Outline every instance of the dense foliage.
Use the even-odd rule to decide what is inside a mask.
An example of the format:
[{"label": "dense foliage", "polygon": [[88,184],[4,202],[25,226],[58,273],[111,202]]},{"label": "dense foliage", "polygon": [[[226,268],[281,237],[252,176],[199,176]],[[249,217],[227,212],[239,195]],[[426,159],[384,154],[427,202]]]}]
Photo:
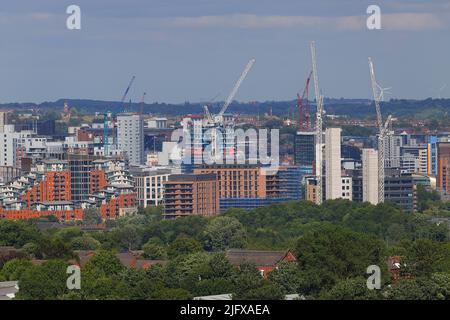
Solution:
[{"label": "dense foliage", "polygon": [[[406,213],[396,206],[388,203],[375,206],[366,203],[360,204],[343,200],[326,201],[321,207],[306,201],[282,203],[250,211],[231,209],[221,216],[210,218],[195,216],[174,220],[162,220],[159,207],[140,210],[138,214],[107,222],[108,231],[94,232],[83,231],[81,225],[39,230],[35,221],[0,221],[0,245],[21,248],[27,254],[25,258],[11,260],[0,266],[0,281],[19,280],[20,292],[17,299],[190,299],[196,296],[220,294],[232,294],[234,299],[281,299],[288,294],[299,294],[310,299],[450,299],[450,249],[448,225],[432,223],[430,219],[446,212],[446,206],[432,195],[421,189],[419,201],[423,213]],[[292,250],[298,262],[283,262],[264,279],[254,265],[245,262],[238,267],[232,265],[224,253],[228,248],[240,248],[266,250]],[[81,269],[82,281],[81,290],[67,290],[66,285],[66,267],[77,259],[76,250],[95,250],[96,254]],[[144,258],[165,261],[146,270],[125,267],[115,254],[129,250],[142,250]],[[366,270],[369,265],[379,265],[382,272],[382,290],[369,291],[366,286]],[[409,275],[397,283],[393,282],[388,271],[387,258],[393,255],[400,255],[403,266],[402,273]],[[30,263],[34,259],[44,259],[45,263]],[[92,212],[92,221],[96,220],[96,213]]]}]

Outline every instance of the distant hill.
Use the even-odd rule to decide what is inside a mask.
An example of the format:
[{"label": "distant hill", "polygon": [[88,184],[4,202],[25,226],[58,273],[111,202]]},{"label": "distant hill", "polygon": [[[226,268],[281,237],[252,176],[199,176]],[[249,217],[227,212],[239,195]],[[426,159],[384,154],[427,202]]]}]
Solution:
[{"label": "distant hill", "polygon": [[[110,111],[115,114],[124,111],[137,111],[140,107],[140,103],[135,103],[122,105],[119,101],[108,101],[77,99],[60,99],[54,102],[45,102],[40,104],[28,103],[14,103],[0,104],[0,108],[5,109],[54,109],[56,112],[62,110],[65,101],[70,107],[74,107],[80,112],[89,113]],[[391,114],[395,116],[403,117],[408,116],[421,119],[430,119],[434,118],[438,119],[447,114],[450,110],[450,99],[429,99],[423,100],[417,100],[395,99],[382,103],[382,110],[383,114]],[[375,112],[373,104],[370,100],[364,99],[334,99],[328,98],[324,100],[326,113],[330,114],[363,118],[375,116]],[[243,103],[234,101],[227,112],[239,114],[262,114],[267,113],[271,110],[273,115],[284,116],[296,112],[296,101],[272,101]],[[148,114],[178,116],[176,115],[196,114],[203,113],[203,107],[204,103],[193,103],[188,102],[181,104],[152,103],[144,105],[144,112]],[[217,113],[224,102],[216,102],[211,105],[210,109],[212,113]],[[312,106],[313,111],[316,107]]]}]

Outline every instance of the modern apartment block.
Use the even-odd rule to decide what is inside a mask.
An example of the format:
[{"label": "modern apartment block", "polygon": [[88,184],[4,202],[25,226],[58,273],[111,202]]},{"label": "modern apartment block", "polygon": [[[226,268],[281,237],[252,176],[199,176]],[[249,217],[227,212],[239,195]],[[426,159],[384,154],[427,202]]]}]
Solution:
[{"label": "modern apartment block", "polygon": [[263,167],[256,165],[212,165],[194,169],[194,173],[201,174],[216,174],[219,183],[220,203],[221,210],[224,211],[229,208],[233,208],[252,209],[277,202],[296,200],[301,199],[301,181],[304,174],[301,167],[295,166],[279,166],[274,174],[268,174]]},{"label": "modern apartment block", "polygon": [[216,174],[187,174],[177,175],[179,174],[170,176],[168,181],[164,182],[164,218],[169,219],[193,215],[210,216],[220,214],[219,187]]},{"label": "modern apartment block", "polygon": [[137,114],[119,114],[117,117],[117,133],[118,149],[126,153],[129,161],[130,165],[140,165],[145,162],[144,147],[144,125],[142,116]]},{"label": "modern apartment block", "polygon": [[29,210],[33,205],[39,202],[63,202],[72,200],[71,185],[71,175],[68,166],[68,162],[64,160],[44,160],[40,170],[44,175],[39,183],[28,189],[22,198],[26,203]]},{"label": "modern apartment block", "polygon": [[353,184],[352,177],[350,176],[345,176],[341,177],[341,179],[342,182],[341,187],[342,191],[341,192],[341,198],[344,199],[352,201],[353,199]]},{"label": "modern apartment block", "polygon": [[436,136],[431,136],[429,137],[428,148],[428,175],[431,175],[436,176],[437,174],[437,149],[438,137]]},{"label": "modern apartment block", "polygon": [[159,169],[135,167],[131,169],[130,173],[132,174],[134,181],[138,204],[141,207],[145,208],[148,206],[156,206],[161,205],[163,201],[164,189],[163,183],[168,181],[171,171],[167,169]]},{"label": "modern apartment block", "polygon": [[417,197],[416,186],[414,180],[413,175],[409,173],[403,173],[397,169],[393,169],[385,171],[385,202],[391,202],[395,203],[400,206],[404,210],[410,212],[415,212],[417,209]]},{"label": "modern apartment block", "polygon": [[446,196],[450,195],[450,142],[437,142],[437,155],[438,153],[437,162],[437,188],[442,194]]},{"label": "modern apartment block", "polygon": [[342,198],[342,190],[341,167],[341,128],[327,128],[325,132],[325,174],[326,190],[325,194],[327,200],[331,199],[335,199]]},{"label": "modern apartment block", "polygon": [[67,155],[67,159],[71,176],[72,201],[82,201],[87,200],[91,191],[91,173],[94,169],[94,161],[96,157],[92,155],[78,154],[74,154],[70,153]]},{"label": "modern apartment block", "polygon": [[297,132],[294,138],[294,161],[295,165],[302,166],[309,166],[313,167],[315,164],[315,132]]},{"label": "modern apartment block", "polygon": [[11,167],[16,166],[17,159],[17,155],[16,151],[18,146],[18,140],[14,133],[14,126],[4,125],[0,134],[0,166],[9,166]]},{"label": "modern apartment block", "polygon": [[379,203],[378,184],[378,151],[373,149],[363,149],[362,154],[362,163],[363,171],[362,169],[363,199],[364,202],[369,202],[375,205]]},{"label": "modern apartment block", "polygon": [[413,146],[404,146],[400,148],[400,166],[403,172],[412,173],[418,173],[427,174],[428,170],[428,145],[415,145]]},{"label": "modern apartment block", "polygon": [[7,120],[7,116],[8,112],[2,111],[0,111],[0,133],[2,133],[4,132],[4,128],[8,121]]},{"label": "modern apartment block", "polygon": [[403,145],[404,141],[403,137],[399,135],[395,135],[394,132],[390,132],[392,133],[388,135],[385,140],[385,164],[386,168],[399,168],[401,164],[400,163],[401,158],[400,149]]}]

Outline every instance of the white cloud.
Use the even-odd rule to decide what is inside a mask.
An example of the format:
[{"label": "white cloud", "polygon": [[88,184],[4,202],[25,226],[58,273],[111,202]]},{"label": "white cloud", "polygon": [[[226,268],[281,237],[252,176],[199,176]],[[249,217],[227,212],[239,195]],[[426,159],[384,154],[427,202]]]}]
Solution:
[{"label": "white cloud", "polygon": [[386,14],[382,15],[383,25],[385,29],[392,30],[407,30],[412,31],[429,30],[442,29],[448,26],[448,19],[447,22],[444,18],[437,14],[427,13],[395,13],[391,14]]},{"label": "white cloud", "polygon": [[[188,17],[179,17],[162,19],[164,27],[212,28],[218,27],[225,28],[298,28],[319,29],[343,31],[360,31],[365,30],[367,16],[363,15],[359,16],[341,16],[337,17],[317,16],[264,16],[245,14],[236,14],[232,15],[210,16]],[[387,14],[382,14],[382,20],[383,28],[387,30],[399,30],[412,31],[442,29],[449,26],[448,20],[443,15],[428,13],[391,13]]]}]

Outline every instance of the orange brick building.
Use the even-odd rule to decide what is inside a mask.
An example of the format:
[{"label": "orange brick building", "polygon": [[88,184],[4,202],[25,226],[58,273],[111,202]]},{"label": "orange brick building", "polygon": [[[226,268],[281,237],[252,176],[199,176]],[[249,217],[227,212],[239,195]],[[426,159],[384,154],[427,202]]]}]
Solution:
[{"label": "orange brick building", "polygon": [[184,216],[196,215],[207,216],[213,216],[220,213],[220,206],[219,185],[215,174],[184,174],[182,175],[171,175],[168,181],[164,182],[164,212],[165,218],[176,218]]},{"label": "orange brick building", "polygon": [[286,166],[280,166],[276,168],[276,174],[266,174],[265,169],[261,167],[253,165],[213,165],[200,168],[196,168],[192,171],[197,174],[217,174],[219,185],[220,198],[257,198],[261,199],[270,198],[283,198],[288,190],[283,184],[280,174],[290,168]]},{"label": "orange brick building", "polygon": [[108,203],[100,205],[100,212],[103,219],[114,219],[120,216],[120,209],[128,208],[136,206],[136,198],[135,194],[121,194],[116,198],[112,198]]},{"label": "orange brick building", "polygon": [[46,216],[54,216],[60,220],[66,220],[64,221],[75,220],[83,220],[83,210],[79,209],[60,211],[39,211],[30,209],[18,210],[8,210],[0,209],[0,217],[9,220],[18,220],[38,218]]},{"label": "orange brick building", "polygon": [[70,171],[51,171],[46,173],[44,178],[39,184],[34,186],[30,189],[22,196],[22,200],[26,202],[27,208],[31,208],[32,204],[37,202],[54,201],[71,201],[72,196],[71,193],[71,175]]},{"label": "orange brick building", "polygon": [[219,185],[219,190],[220,198],[265,198],[267,193],[266,186],[266,176],[260,174],[260,167],[252,166],[233,165],[223,166],[217,165],[219,166],[211,166],[193,169],[195,174],[216,174]]},{"label": "orange brick building", "polygon": [[437,156],[438,154],[437,163],[437,189],[446,195],[450,195],[450,142],[437,142]]},{"label": "orange brick building", "polygon": [[103,189],[107,186],[108,183],[106,175],[104,171],[102,170],[91,170],[90,173],[90,186],[89,191],[90,189],[90,194],[93,194]]}]

